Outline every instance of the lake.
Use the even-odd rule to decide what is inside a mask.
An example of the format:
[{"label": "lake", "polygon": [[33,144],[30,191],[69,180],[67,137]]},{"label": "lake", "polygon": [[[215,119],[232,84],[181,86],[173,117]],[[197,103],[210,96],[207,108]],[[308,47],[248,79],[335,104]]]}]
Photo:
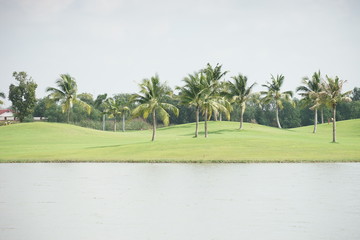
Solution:
[{"label": "lake", "polygon": [[66,163],[56,164],[34,163],[32,164],[0,164],[0,239],[12,240],[27,239],[61,240],[66,239],[135,239],[174,240],[235,239],[360,239],[360,163],[273,164],[153,164],[103,163]]}]

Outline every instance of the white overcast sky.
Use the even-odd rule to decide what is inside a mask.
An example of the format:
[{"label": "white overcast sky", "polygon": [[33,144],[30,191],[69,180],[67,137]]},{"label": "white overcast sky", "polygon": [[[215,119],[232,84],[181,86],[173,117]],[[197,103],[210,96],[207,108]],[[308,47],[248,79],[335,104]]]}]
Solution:
[{"label": "white overcast sky", "polygon": [[322,73],[348,80],[345,90],[352,90],[355,86],[360,87],[360,0],[354,0],[230,0],[153,0],[149,1],[143,0],[0,0],[0,90],[8,95],[9,84],[16,82],[12,76],[12,71],[26,71],[38,84],[37,97],[46,96],[45,88],[49,86],[55,86],[55,80],[63,73],[68,73],[77,79],[79,93],[88,92],[96,96],[102,93],[132,93],[138,91],[138,84],[144,78],[149,78],[156,73],[173,88],[177,85],[182,85],[182,79],[188,74],[203,68],[208,62],[214,65],[218,63],[222,64],[224,70],[229,70],[228,77],[241,73],[247,75],[250,82],[256,81],[258,85],[255,90],[262,90],[261,85],[270,80],[270,74],[282,74],[286,77],[283,90],[294,90],[300,84],[302,76],[308,76],[320,69]]}]

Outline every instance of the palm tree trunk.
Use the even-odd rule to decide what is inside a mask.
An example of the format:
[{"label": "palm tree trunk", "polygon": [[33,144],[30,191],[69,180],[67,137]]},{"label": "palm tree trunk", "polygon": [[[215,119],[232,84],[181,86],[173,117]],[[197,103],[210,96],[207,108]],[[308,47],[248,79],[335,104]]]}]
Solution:
[{"label": "palm tree trunk", "polygon": [[216,112],[214,110],[214,120],[217,121],[218,121],[218,116]]},{"label": "palm tree trunk", "polygon": [[317,112],[317,108],[315,108],[314,125],[313,133],[316,133],[317,127],[317,123],[318,119],[317,114],[318,110]]},{"label": "palm tree trunk", "polygon": [[219,113],[219,121],[222,121],[222,113]]},{"label": "palm tree trunk", "polygon": [[153,125],[153,129],[152,140],[153,142],[155,140],[156,132],[156,120],[155,109],[152,114]]},{"label": "palm tree trunk", "polygon": [[336,140],[336,105],[333,105],[333,141],[335,144]]},{"label": "palm tree trunk", "polygon": [[114,132],[116,132],[116,117],[114,117]]},{"label": "palm tree trunk", "polygon": [[103,114],[103,131],[105,131],[105,114]]},{"label": "palm tree trunk", "polygon": [[240,130],[243,129],[243,121],[244,107],[241,106],[240,109]]},{"label": "palm tree trunk", "polygon": [[125,132],[125,114],[123,114],[122,119],[122,131]]},{"label": "palm tree trunk", "polygon": [[207,117],[208,113],[207,108],[205,111],[205,138],[209,137],[208,136],[208,128],[207,124],[208,116]]},{"label": "palm tree trunk", "polygon": [[67,123],[71,122],[70,121],[70,107],[67,112]]},{"label": "palm tree trunk", "polygon": [[198,133],[199,121],[199,107],[197,107],[196,110],[196,126],[195,133],[195,137],[198,137]]},{"label": "palm tree trunk", "polygon": [[276,106],[276,119],[278,127],[279,128],[281,129],[281,127],[279,119],[279,111],[277,103]]},{"label": "palm tree trunk", "polygon": [[321,108],[321,122],[323,125],[324,121],[323,108]]}]

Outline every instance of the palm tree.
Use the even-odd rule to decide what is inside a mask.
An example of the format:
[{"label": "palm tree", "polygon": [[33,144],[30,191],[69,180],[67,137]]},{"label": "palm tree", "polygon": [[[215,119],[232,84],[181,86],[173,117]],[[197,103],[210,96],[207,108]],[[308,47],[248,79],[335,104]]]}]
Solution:
[{"label": "palm tree", "polygon": [[282,85],[284,81],[284,76],[282,75],[277,75],[276,79],[272,74],[271,76],[271,82],[268,82],[262,86],[267,88],[269,90],[267,91],[261,91],[261,95],[265,95],[262,99],[262,101],[266,104],[270,103],[274,103],[275,104],[276,114],[276,119],[278,127],[278,128],[282,128],[281,127],[279,119],[279,109],[283,109],[283,105],[282,103],[283,101],[287,101],[292,103],[292,101],[291,97],[293,96],[293,92],[292,91],[288,91],[282,92],[280,90]]},{"label": "palm tree", "polygon": [[[5,99],[5,94],[2,92],[0,92],[0,97]],[[2,99],[1,101],[0,99],[0,105],[4,104],[3,103]]]},{"label": "palm tree", "polygon": [[340,80],[337,75],[334,79],[327,76],[326,77],[327,81],[323,81],[321,85],[322,86],[322,90],[320,93],[321,102],[331,107],[333,115],[332,119],[333,125],[333,142],[336,142],[336,108],[337,104],[343,101],[345,101],[350,102],[351,100],[350,95],[352,91],[348,91],[344,93],[342,93],[342,88],[346,81],[347,80]]},{"label": "palm tree", "polygon": [[105,131],[105,119],[106,115],[105,106],[105,101],[107,98],[107,94],[105,93],[106,94],[102,94],[98,95],[94,103],[95,108],[96,108],[100,111],[102,112],[102,119],[103,127],[103,131]]},{"label": "palm tree", "polygon": [[121,106],[120,109],[121,114],[122,118],[122,131],[125,132],[125,119],[126,115],[130,113],[131,112],[129,107],[127,106]]},{"label": "palm tree", "polygon": [[109,98],[105,100],[105,113],[110,115],[109,116],[109,117],[113,117],[114,123],[114,132],[116,132],[116,119],[121,113],[121,107],[118,101],[116,101],[112,98]]},{"label": "palm tree", "polygon": [[131,102],[132,95],[131,94],[123,93],[122,94],[118,94],[114,95],[115,102],[116,101],[117,101],[119,105],[120,115],[122,118],[122,131],[125,132],[125,124],[126,116],[128,116],[129,115],[131,111],[130,109],[134,107],[132,103]]},{"label": "palm tree", "polygon": [[236,75],[238,76],[234,76],[231,78],[235,81],[233,82],[228,81],[226,85],[226,90],[224,94],[230,101],[231,102],[237,104],[240,108],[240,129],[243,129],[243,117],[246,107],[246,102],[250,99],[251,95],[251,91],[254,86],[257,83],[253,83],[251,86],[247,87],[247,77],[241,74]]},{"label": "palm tree", "polygon": [[[215,96],[219,96],[224,86],[223,82],[220,82],[220,80],[229,72],[227,71],[222,72],[222,65],[217,64],[215,67],[213,67],[208,63],[206,67],[202,70],[205,74],[207,80],[213,89],[212,90],[212,95]],[[216,111],[214,113],[214,120],[217,121],[219,113],[220,112]]]},{"label": "palm tree", "polygon": [[221,85],[220,81],[222,77],[224,77],[227,71],[221,71],[222,65],[217,64],[214,68],[208,63],[206,68],[202,70],[205,76],[201,81],[201,87],[203,90],[201,94],[201,105],[200,109],[204,116],[205,124],[205,138],[209,137],[208,136],[208,126],[207,121],[210,119],[213,112],[216,120],[216,116],[221,112],[225,113],[227,118],[230,119],[230,111],[228,102],[220,96],[220,85]]},{"label": "palm tree", "polygon": [[202,94],[202,99],[200,109],[202,111],[204,118],[205,124],[205,138],[209,137],[208,136],[208,125],[207,123],[210,119],[213,113],[216,115],[220,112],[222,112],[226,114],[227,119],[230,119],[230,112],[229,110],[222,101],[224,101],[224,99],[223,98],[220,102],[218,96],[216,96],[212,95],[210,91],[204,91],[204,94]]},{"label": "palm tree", "polygon": [[177,117],[179,113],[179,109],[173,105],[168,103],[163,102],[164,98],[171,97],[172,93],[171,89],[165,84],[161,84],[157,74],[149,79],[144,79],[141,84],[139,84],[141,90],[139,94],[134,94],[132,98],[133,101],[140,104],[133,110],[132,115],[137,116],[143,115],[143,118],[147,118],[151,113],[152,117],[153,127],[152,141],[156,140],[155,139],[156,133],[156,113],[160,118],[166,127],[169,123],[170,116],[167,111],[172,111]]},{"label": "palm tree", "polygon": [[87,110],[88,114],[90,114],[91,110],[91,106],[77,98],[77,85],[75,79],[68,74],[61,74],[59,79],[56,82],[58,88],[48,87],[45,91],[50,92],[49,96],[53,101],[61,103],[62,109],[63,112],[67,112],[67,121],[69,124],[70,118],[70,112],[74,103],[78,103],[82,106]]},{"label": "palm tree", "polygon": [[180,98],[180,104],[186,105],[190,106],[195,107],[196,121],[195,136],[193,137],[198,137],[199,116],[201,104],[201,94],[204,90],[202,86],[201,82],[204,81],[204,75],[201,73],[195,72],[194,74],[190,74],[182,80],[186,83],[183,87],[177,87],[178,90],[180,90],[179,96]]},{"label": "palm tree", "polygon": [[320,71],[313,73],[311,80],[307,77],[304,77],[302,81],[304,85],[300,86],[296,89],[297,92],[301,92],[298,94],[303,97],[303,100],[302,100],[305,105],[309,105],[310,104],[314,106],[309,109],[315,110],[314,111],[314,126],[313,133],[316,133],[317,128],[318,116],[317,114],[319,105],[321,88],[321,75]]}]

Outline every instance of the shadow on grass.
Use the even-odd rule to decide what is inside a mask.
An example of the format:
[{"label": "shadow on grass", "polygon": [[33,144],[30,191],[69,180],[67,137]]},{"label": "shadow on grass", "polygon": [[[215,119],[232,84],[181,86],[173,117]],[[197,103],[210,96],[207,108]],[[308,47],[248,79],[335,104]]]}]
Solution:
[{"label": "shadow on grass", "polygon": [[[245,130],[235,129],[222,129],[224,130],[208,131],[208,135],[216,134],[219,135],[219,134],[232,133],[238,132],[239,133]],[[195,137],[194,138],[195,133],[190,133],[188,134],[182,134],[179,136],[193,136],[194,139]],[[205,134],[205,132],[203,131],[199,131],[199,135],[198,137],[204,136]]]},{"label": "shadow on grass", "polygon": [[99,149],[114,148],[127,146],[132,145],[137,145],[146,144],[152,141],[148,141],[146,142],[140,142],[132,143],[122,144],[110,145],[100,146],[86,147],[86,149]]}]

